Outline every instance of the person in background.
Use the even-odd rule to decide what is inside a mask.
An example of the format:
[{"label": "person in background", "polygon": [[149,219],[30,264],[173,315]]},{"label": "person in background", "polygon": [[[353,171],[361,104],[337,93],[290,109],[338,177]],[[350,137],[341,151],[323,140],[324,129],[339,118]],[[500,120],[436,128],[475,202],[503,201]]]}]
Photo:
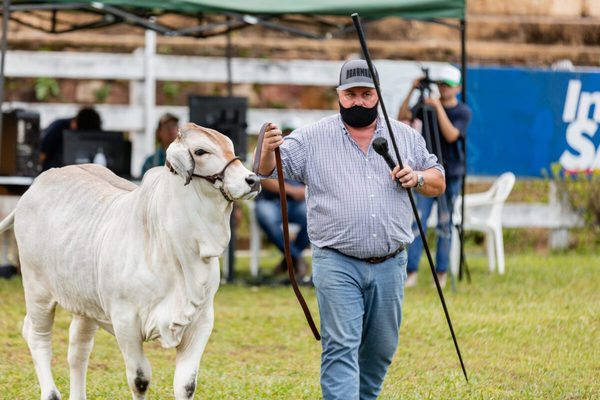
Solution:
[{"label": "person in background", "polygon": [[[276,125],[270,124],[264,135],[259,172],[263,178],[273,178],[275,174],[275,149],[280,147],[284,177],[306,183],[308,231],[312,247],[312,276],[318,302],[322,337],[321,374],[321,387],[324,400],[374,400],[379,396],[386,373],[398,346],[406,272],[407,253],[404,248],[414,239],[411,229],[412,210],[406,188],[413,187],[423,195],[436,197],[443,193],[445,186],[443,169],[436,157],[427,151],[423,137],[407,125],[390,119],[392,133],[387,130],[384,119],[378,112],[379,99],[366,60],[351,60],[342,65],[337,91],[340,112],[307,126],[303,126],[284,138]],[[383,157],[376,153],[371,144],[375,138],[389,139],[393,134],[405,164],[401,170],[397,164],[391,172]]]},{"label": "person in background", "polygon": [[150,169],[157,166],[164,166],[166,159],[166,150],[170,144],[174,141],[177,136],[179,127],[179,118],[170,113],[165,113],[160,119],[155,134],[156,134],[156,138],[159,144],[154,154],[147,157],[142,167],[142,176]]},{"label": "person in background", "polygon": [[[308,265],[302,257],[302,253],[310,244],[307,231],[307,224],[305,194],[305,187],[302,183],[286,179],[285,184],[289,223],[298,224],[300,228],[294,240],[290,242],[290,251],[293,261],[296,276],[301,279],[307,275]],[[255,200],[255,212],[258,223],[269,239],[284,255],[284,247],[281,210],[278,181],[274,179],[261,179],[262,190]],[[283,135],[286,136],[301,126],[298,118],[289,118],[283,122],[281,127]],[[287,265],[285,256],[275,269],[274,274],[286,273]]]},{"label": "person in background", "polygon": [[[461,143],[465,136],[466,129],[471,119],[471,110],[467,105],[458,100],[457,96],[461,90],[461,74],[459,69],[449,64],[439,69],[436,74],[432,72],[432,79],[436,80],[440,95],[439,98],[431,96],[424,99],[424,103],[433,106],[436,112],[446,179],[445,202],[440,202],[438,198],[425,197],[416,192],[415,197],[419,214],[422,220],[423,230],[427,230],[427,220],[430,215],[434,202],[438,203],[438,221],[436,230],[438,238],[436,252],[436,271],[440,285],[445,288],[447,277],[447,272],[449,264],[452,232],[452,210],[460,188],[462,176],[464,172],[464,158]],[[408,249],[407,279],[406,287],[412,287],[417,285],[417,273],[422,253],[423,243],[416,222],[412,226],[415,239]],[[415,80],[410,91],[401,106],[398,117],[399,120],[422,119],[421,115],[414,115],[416,108],[409,109],[409,101],[413,92],[419,85],[423,77]]]},{"label": "person in background", "polygon": [[99,115],[95,109],[91,107],[84,107],[79,111],[75,117],[55,120],[47,127],[42,136],[41,141],[39,159],[43,171],[53,168],[63,166],[63,132],[67,130],[80,131],[84,131],[101,130],[102,121]]}]

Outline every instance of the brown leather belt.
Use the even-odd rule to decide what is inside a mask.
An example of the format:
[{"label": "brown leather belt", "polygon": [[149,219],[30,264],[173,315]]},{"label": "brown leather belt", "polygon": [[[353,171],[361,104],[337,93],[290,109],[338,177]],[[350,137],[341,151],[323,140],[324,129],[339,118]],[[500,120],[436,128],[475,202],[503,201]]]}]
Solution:
[{"label": "brown leather belt", "polygon": [[340,251],[336,249],[329,247],[323,247],[326,249],[332,250],[341,254],[347,257],[366,262],[372,264],[378,264],[383,262],[389,259],[394,257],[404,250],[406,246],[401,246],[395,251],[394,252],[382,257],[378,257],[366,258],[362,259],[357,257],[347,255]]}]

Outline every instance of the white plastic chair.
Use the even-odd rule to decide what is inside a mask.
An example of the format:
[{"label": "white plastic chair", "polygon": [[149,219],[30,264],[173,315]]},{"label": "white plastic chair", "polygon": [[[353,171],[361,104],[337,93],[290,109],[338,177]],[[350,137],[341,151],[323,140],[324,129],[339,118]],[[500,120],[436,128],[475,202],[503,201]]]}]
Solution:
[{"label": "white plastic chair", "polygon": [[[485,232],[489,271],[493,273],[497,259],[498,274],[505,274],[504,250],[501,219],[503,206],[515,183],[515,175],[511,172],[506,172],[498,177],[489,190],[484,192],[465,195],[465,211],[464,230],[475,230]],[[460,253],[460,241],[458,229],[454,226],[453,231],[451,254],[451,270],[455,276],[458,272]],[[454,210],[453,223],[459,226],[461,219],[461,211],[462,197],[458,195]]]}]

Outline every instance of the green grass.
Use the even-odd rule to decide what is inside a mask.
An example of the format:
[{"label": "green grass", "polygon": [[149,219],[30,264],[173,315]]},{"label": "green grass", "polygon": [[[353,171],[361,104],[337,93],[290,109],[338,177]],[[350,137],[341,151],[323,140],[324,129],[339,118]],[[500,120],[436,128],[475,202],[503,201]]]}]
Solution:
[{"label": "green grass", "polygon": [[[471,383],[465,383],[437,294],[432,288],[428,268],[422,267],[419,286],[406,292],[399,347],[384,384],[381,399],[600,399],[600,296],[598,270],[600,255],[523,253],[519,255],[507,255],[506,275],[488,274],[485,257],[469,257],[472,283],[458,282],[456,294],[448,288],[444,292]],[[196,399],[320,399],[319,376],[320,344],[314,340],[290,287],[266,286],[256,287],[238,284],[221,286],[216,297],[216,324],[200,366]],[[25,309],[20,279],[0,280],[0,399],[31,399],[40,397],[31,357],[20,332]],[[88,373],[88,399],[129,399],[122,358],[114,338],[103,331],[98,331]],[[149,391],[149,399],[171,399],[174,367],[174,351],[162,349],[157,343],[148,343],[145,347],[153,368],[153,379]],[[68,398],[68,368],[66,358],[69,315],[60,309],[57,314],[53,340],[54,350],[53,372],[63,398]],[[317,307],[313,288],[302,288],[311,310],[316,314]],[[244,271],[248,260],[240,260],[238,267]],[[267,261],[274,266],[278,259]]]}]

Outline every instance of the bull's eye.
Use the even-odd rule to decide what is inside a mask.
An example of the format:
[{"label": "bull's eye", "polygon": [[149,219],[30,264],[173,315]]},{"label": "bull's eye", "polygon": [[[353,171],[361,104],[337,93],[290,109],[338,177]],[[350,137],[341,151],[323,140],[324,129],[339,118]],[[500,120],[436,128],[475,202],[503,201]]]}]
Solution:
[{"label": "bull's eye", "polygon": [[195,155],[200,156],[201,156],[208,153],[207,151],[200,149],[199,149],[195,151]]}]

